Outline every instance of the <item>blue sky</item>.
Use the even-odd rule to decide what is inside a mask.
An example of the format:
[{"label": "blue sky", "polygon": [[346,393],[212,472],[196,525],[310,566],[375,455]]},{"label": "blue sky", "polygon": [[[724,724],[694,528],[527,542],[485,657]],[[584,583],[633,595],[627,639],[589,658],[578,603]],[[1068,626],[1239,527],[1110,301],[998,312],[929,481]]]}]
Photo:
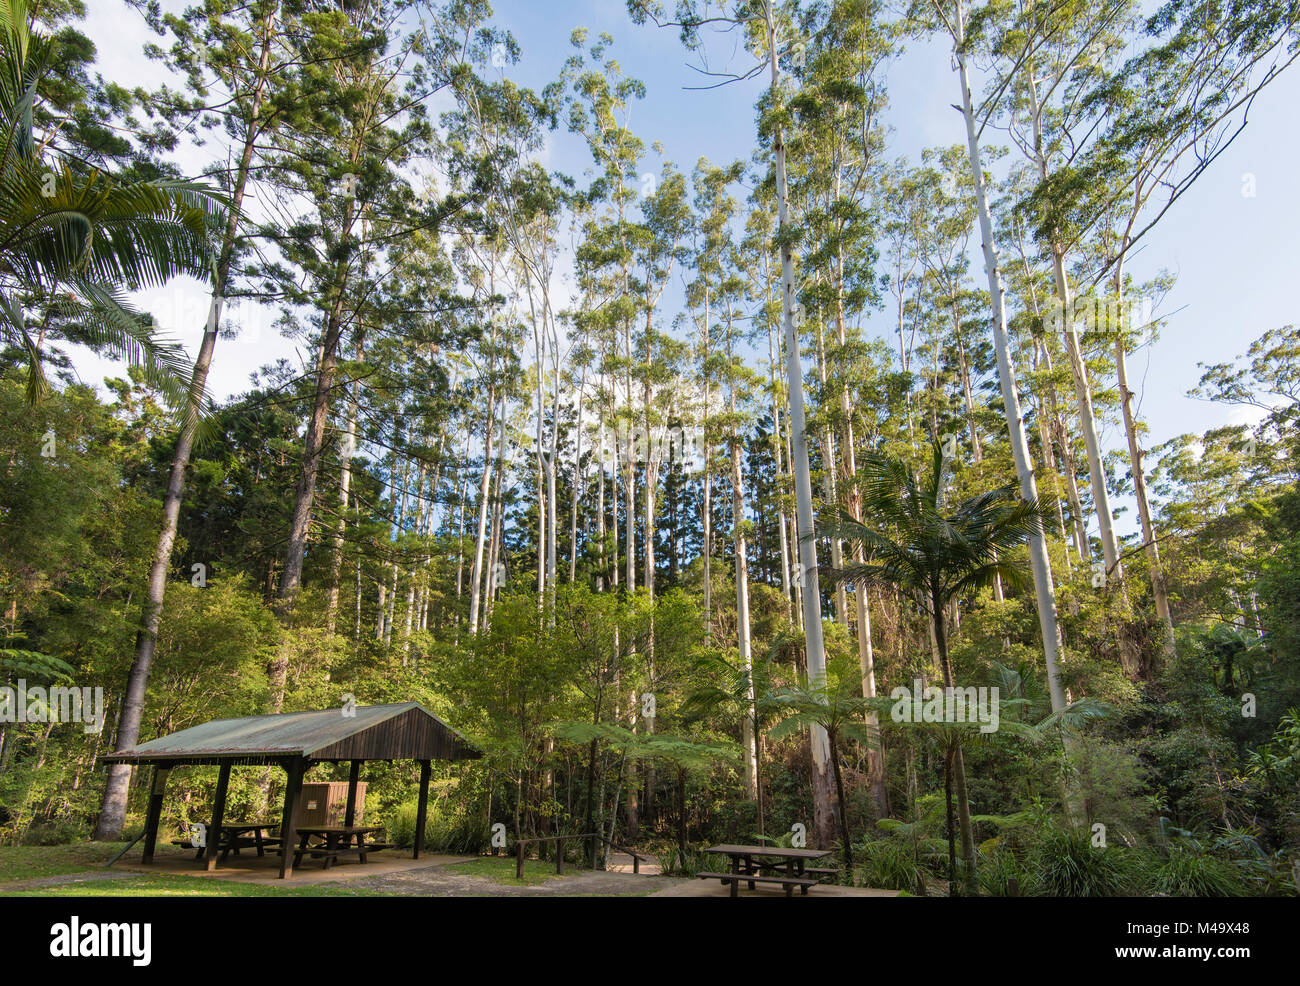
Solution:
[{"label": "blue sky", "polygon": [[[1137,279],[1168,268],[1178,280],[1161,308],[1172,314],[1158,341],[1130,358],[1130,374],[1141,415],[1150,429],[1146,448],[1180,434],[1245,420],[1241,412],[1193,400],[1185,395],[1201,376],[1196,364],[1231,360],[1268,328],[1295,322],[1298,313],[1293,286],[1300,257],[1300,183],[1295,178],[1300,149],[1294,107],[1300,103],[1300,70],[1292,70],[1259,96],[1245,132],[1165,218],[1128,266]],[[645,82],[648,95],[633,109],[632,127],[648,146],[660,141],[666,157],[688,174],[702,155],[717,163],[750,156],[755,143],[754,104],[762,85],[761,79],[702,92],[685,88],[700,83],[674,31],[632,25],[620,0],[572,0],[564,3],[498,2],[495,21],[512,32],[522,48],[522,59],[504,71],[521,84],[538,87],[555,78],[571,49],[568,37],[578,25],[614,36],[613,54],[625,72]],[[937,43],[910,48],[890,69],[890,156],[918,159],[923,147],[956,143],[965,139],[960,116],[951,106],[959,96],[946,45]],[[95,0],[85,28],[99,48],[104,75],[126,85],[158,82],[158,70],[138,56],[140,45],[149,38],[138,17],[115,0]],[[281,355],[305,365],[306,353],[274,332],[268,318],[252,313],[239,343],[219,346],[212,378],[216,397],[246,390],[249,372]],[[179,285],[152,295],[159,320],[193,350],[201,333],[206,300],[196,285]],[[547,165],[576,176],[590,166],[586,151],[577,138],[560,132],[548,144]],[[88,383],[112,369],[88,358],[77,365]],[[1108,449],[1123,448],[1123,430],[1111,423],[1102,439]],[[884,312],[867,324],[888,339],[891,326]],[[1255,197],[1243,196],[1244,175],[1253,175]],[[650,155],[645,171],[658,171],[659,163]],[[1120,525],[1131,527],[1132,510]]]}]

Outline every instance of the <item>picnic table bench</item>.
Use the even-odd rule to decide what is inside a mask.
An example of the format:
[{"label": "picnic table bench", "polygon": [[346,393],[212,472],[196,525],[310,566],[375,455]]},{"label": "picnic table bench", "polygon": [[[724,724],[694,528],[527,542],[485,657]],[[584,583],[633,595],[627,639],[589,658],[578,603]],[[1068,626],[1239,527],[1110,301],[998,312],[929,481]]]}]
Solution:
[{"label": "picnic table bench", "polygon": [[831,855],[827,850],[796,849],[776,847],[725,844],[708,848],[706,852],[727,856],[730,861],[729,872],[701,872],[696,875],[703,879],[717,879],[725,885],[730,884],[730,897],[738,897],[740,882],[746,882],[749,890],[755,890],[758,883],[781,884],[787,897],[792,896],[794,888],[798,887],[802,895],[807,895],[809,888],[820,883],[825,876],[838,872],[832,869],[807,867],[807,863]]},{"label": "picnic table bench", "polygon": [[[239,856],[241,848],[256,848],[258,857],[264,856],[266,848],[279,846],[280,839],[270,834],[280,826],[278,821],[254,821],[239,823],[222,823],[218,837],[217,846],[220,851],[220,860],[224,862],[231,851]],[[174,845],[196,849],[195,860],[202,859],[206,853],[206,839],[214,838],[209,825],[204,845],[195,847],[192,840],[174,840]]]},{"label": "picnic table bench", "polygon": [[[367,842],[365,837],[383,831],[381,826],[345,826],[319,826],[297,827],[296,832],[299,837],[299,846],[294,852],[294,866],[299,866],[304,855],[314,858],[324,858],[323,868],[328,869],[340,856],[357,855],[361,863],[367,862],[367,854],[397,847],[393,843]],[[312,844],[311,839],[321,840]]]}]

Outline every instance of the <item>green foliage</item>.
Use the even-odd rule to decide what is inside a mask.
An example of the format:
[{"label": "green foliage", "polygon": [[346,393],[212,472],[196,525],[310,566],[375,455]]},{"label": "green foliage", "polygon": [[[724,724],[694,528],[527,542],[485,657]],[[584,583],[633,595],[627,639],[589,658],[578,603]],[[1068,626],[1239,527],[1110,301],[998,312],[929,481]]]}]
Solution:
[{"label": "green foliage", "polygon": [[[0,841],[71,852],[94,822],[143,613],[173,459],[188,438],[171,413],[191,363],[125,296],[188,272],[227,298],[222,339],[246,321],[235,300],[262,303],[315,366],[277,361],[209,415],[184,481],[140,740],[220,717],[417,699],[485,750],[482,761],[436,765],[424,845],[431,853],[480,854],[500,824],[515,838],[585,830],[654,855],[676,876],[711,866],[700,847],[725,841],[792,845],[795,824],[814,830],[812,727],[830,738],[844,881],[922,895],[953,878],[982,895],[1292,894],[1300,833],[1300,473],[1295,326],[1267,330],[1239,360],[1206,366],[1193,396],[1252,417],[1161,443],[1145,465],[1175,639],[1154,604],[1161,573],[1135,539],[1123,538],[1124,581],[1097,585],[1088,517],[1107,493],[1127,501],[1139,477],[1118,446],[1093,476],[1071,404],[1086,369],[1100,429],[1120,421],[1120,362],[1141,343],[1136,326],[1086,333],[1079,367],[1050,326],[1043,303],[1063,288],[1091,304],[1113,272],[1114,291],[1175,290],[1171,276],[1135,286],[1122,273],[1129,249],[1215,157],[1188,152],[1219,145],[1294,33],[1294,7],[1174,0],[1139,22],[1128,5],[974,9],[964,52],[991,70],[986,134],[1004,126],[1028,160],[1004,170],[993,212],[1030,456],[1042,502],[1022,499],[988,326],[989,300],[969,260],[978,206],[967,146],[926,147],[914,163],[889,161],[886,72],[900,37],[939,26],[868,0],[775,6],[776,53],[761,21],[688,23],[682,33],[700,55],[715,24],[778,73],[757,107],[761,143],[781,132],[789,214],[778,232],[775,157],[743,150],[684,172],[633,125],[648,87],[623,73],[611,37],[580,30],[557,77],[534,92],[499,70],[525,51],[481,4],[434,4],[413,20],[407,0],[321,5],[209,0],[184,12],[134,3],[160,41],[145,50],[186,84],[147,94],[99,77],[93,44],[69,23],[81,3],[0,3],[0,686],[69,683],[106,691],[105,727],[0,720]],[[807,358],[804,407],[817,507],[827,675],[809,681],[792,479],[791,355]],[[891,690],[917,679],[998,689],[1000,724],[894,722]],[[368,763],[366,815],[403,846],[414,842],[416,765]],[[1039,603],[1025,575],[1029,540],[1042,534],[1052,558],[1064,703],[1045,677]],[[167,835],[208,817],[218,772],[205,765],[176,771],[163,812]],[[279,770],[239,769],[230,779],[229,816],[273,816],[283,790]],[[69,345],[135,362],[101,390],[78,381]],[[207,168],[230,202],[177,174],[186,144],[214,149]],[[576,142],[593,167],[565,176],[545,163],[553,140]],[[738,751],[748,725],[759,734],[758,797],[751,796]],[[648,439],[679,427],[702,435],[699,460]],[[466,870],[512,882],[513,860],[494,859]],[[129,792],[133,832],[143,816],[147,771]],[[633,19],[670,16],[660,4],[634,4]],[[312,779],[344,779],[347,765],[320,765]],[[793,289],[776,253],[790,246]]]},{"label": "green foliage", "polygon": [[896,841],[877,838],[866,838],[855,847],[855,866],[852,879],[855,886],[901,890],[922,894],[926,885],[926,872],[909,846]]},{"label": "green foliage", "polygon": [[1175,846],[1170,848],[1166,858],[1154,870],[1151,876],[1151,886],[1154,892],[1170,896],[1209,897],[1242,896],[1246,891],[1246,883],[1239,868],[1214,856],[1203,854],[1185,846]]},{"label": "green foliage", "polygon": [[700,872],[708,872],[717,861],[703,849],[688,848],[685,854],[675,847],[671,850],[658,854],[658,860],[663,874],[667,876],[693,878]]},{"label": "green foliage", "polygon": [[1054,828],[1045,833],[1034,848],[1032,863],[1036,891],[1047,896],[1079,897],[1120,896],[1127,890],[1130,876],[1123,863],[1122,851],[1094,847],[1087,833]]}]

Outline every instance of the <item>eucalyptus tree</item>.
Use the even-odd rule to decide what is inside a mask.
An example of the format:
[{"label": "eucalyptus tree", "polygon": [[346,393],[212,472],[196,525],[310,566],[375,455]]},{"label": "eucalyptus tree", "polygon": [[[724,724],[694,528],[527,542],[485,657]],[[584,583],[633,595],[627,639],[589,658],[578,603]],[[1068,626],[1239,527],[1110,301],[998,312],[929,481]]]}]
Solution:
[{"label": "eucalyptus tree", "polygon": [[[881,117],[888,103],[883,71],[896,50],[893,30],[884,23],[882,5],[874,0],[838,0],[823,7],[811,7],[796,13],[806,42],[793,68],[800,87],[790,100],[791,123],[792,196],[801,203],[799,222],[806,268],[824,272],[824,278],[805,293],[810,304],[828,315],[834,331],[824,356],[825,380],[822,411],[830,433],[824,443],[833,452],[827,474],[832,499],[844,499],[851,515],[861,518],[859,490],[855,484],[857,444],[855,426],[857,396],[852,392],[850,367],[861,351],[853,323],[879,304],[876,270],[878,253],[873,243],[881,221],[875,206],[885,142]],[[855,595],[855,627],[862,686],[867,699],[876,694],[869,596],[864,592]],[[870,784],[878,815],[888,814],[883,753],[878,743],[868,750]],[[837,617],[847,626],[851,620],[843,589],[836,592]],[[839,539],[831,538],[831,562],[838,567],[843,561]]]},{"label": "eucalyptus tree", "polygon": [[[792,504],[792,483],[787,465],[789,461],[789,416],[782,411],[788,408],[788,392],[784,382],[782,347],[779,337],[781,312],[779,286],[772,276],[772,252],[769,247],[773,225],[770,212],[767,208],[751,208],[746,221],[740,262],[746,274],[748,295],[754,301],[753,318],[755,332],[762,328],[767,340],[767,388],[772,418],[772,428],[769,441],[775,468],[777,488],[777,517],[781,586],[786,605],[787,620],[801,627],[802,603],[799,586],[793,576],[795,565],[793,545],[795,537]],[[762,194],[760,188],[755,190],[755,196]]]},{"label": "eucalyptus tree", "polygon": [[740,207],[727,189],[743,175],[744,165],[740,161],[721,167],[713,165],[704,157],[697,162],[693,177],[695,220],[693,232],[694,250],[691,266],[695,276],[686,285],[685,299],[693,315],[698,335],[695,349],[701,398],[700,406],[701,454],[703,462],[701,519],[702,532],[703,602],[706,640],[711,642],[713,626],[712,596],[713,529],[712,525],[714,472],[711,458],[718,429],[713,407],[719,359],[716,344],[714,317],[725,276],[724,269],[727,248],[731,241],[731,226]]},{"label": "eucalyptus tree", "polygon": [[[1037,484],[1028,444],[1015,368],[1012,359],[1001,268],[998,259],[981,146],[969,82],[967,35],[970,12],[964,0],[918,0],[911,10],[922,26],[932,25],[946,31],[951,38],[961,94],[961,108],[966,131],[968,156],[976,204],[992,314],[991,325],[1012,454],[1016,465],[1022,495],[1028,502],[1038,502]],[[1051,566],[1042,529],[1029,533],[1029,550],[1048,681],[1054,712],[1065,707],[1065,697],[1059,674],[1059,656],[1062,646]]]},{"label": "eucalyptus tree", "polygon": [[[1135,5],[1132,0],[1104,0],[1100,3],[1039,4],[1027,1],[1014,6],[1006,20],[990,19],[988,41],[995,56],[991,93],[978,111],[981,129],[1005,111],[1011,116],[1006,131],[1044,183],[1058,170],[1068,170],[1087,144],[1091,121],[1086,96],[1122,48]],[[1094,507],[1098,522],[1106,577],[1122,584],[1123,570],[1103,464],[1092,384],[1079,331],[1081,320],[1070,272],[1065,230],[1045,223],[1038,231],[1051,266],[1057,301],[1049,322],[1061,330],[1075,387],[1079,426],[1086,449]]]},{"label": "eucalyptus tree", "polygon": [[[918,180],[919,169],[910,169],[900,160],[885,167],[880,176],[880,232],[884,245],[882,258],[886,267],[882,280],[893,299],[895,331],[897,335],[900,371],[905,375],[911,373],[916,330],[915,307],[910,301],[915,295],[916,281],[920,267],[920,241],[924,230],[925,214],[921,206],[924,189]],[[915,435],[910,385],[906,395],[905,412],[909,436]],[[910,319],[911,331],[907,332]]]},{"label": "eucalyptus tree", "polygon": [[[709,460],[716,436],[725,438],[729,451],[736,606],[737,642],[746,706],[742,719],[742,759],[746,796],[754,801],[758,796],[757,743],[751,635],[748,547],[741,432],[745,404],[752,400],[755,377],[745,366],[739,348],[747,334],[741,330],[742,304],[746,285],[737,268],[738,257],[732,229],[740,205],[729,190],[743,175],[743,161],[718,168],[702,158],[694,171],[697,246],[693,257],[696,277],[688,287],[688,302],[699,310],[699,376],[702,393],[704,478],[703,531],[704,598],[706,607],[711,607],[713,534],[712,527],[712,465]],[[712,633],[712,614],[706,610],[706,640]]]},{"label": "eucalyptus tree", "polygon": [[[821,594],[808,446],[800,336],[804,315],[796,279],[794,247],[797,235],[792,227],[787,172],[787,130],[791,125],[788,85],[782,83],[782,58],[787,71],[802,59],[807,44],[798,37],[788,11],[779,8],[770,0],[738,0],[715,10],[689,1],[679,4],[671,18],[656,0],[628,0],[628,9],[635,22],[678,27],[684,46],[704,57],[703,73],[717,84],[768,75],[759,135],[770,141],[772,177],[778,215],[773,240],[780,257],[783,337],[785,345],[790,426],[792,434],[791,464],[794,477],[797,516],[798,582],[802,590],[806,662],[810,682],[815,686],[825,677],[825,648],[821,609]],[[820,844],[829,844],[836,825],[835,796],[827,737],[824,728],[815,724],[809,730],[813,767],[814,839]],[[731,30],[742,27],[745,47],[754,57],[754,63],[743,72],[709,70],[704,34],[711,30]]]},{"label": "eucalyptus tree", "polygon": [[929,220],[920,243],[919,258],[926,282],[927,294],[943,324],[941,347],[948,353],[956,353],[959,386],[972,460],[977,463],[982,461],[984,453],[976,405],[975,389],[979,371],[978,336],[971,338],[970,323],[985,301],[969,282],[969,238],[975,223],[975,207],[965,149],[959,146],[923,151],[923,167],[919,175]]},{"label": "eucalyptus tree", "polygon": [[[1059,361],[1055,358],[1057,337],[1047,331],[1050,321],[1048,314],[1054,292],[1052,276],[1041,270],[1023,209],[1003,208],[1000,222],[1005,242],[1014,253],[1014,261],[1008,264],[1006,274],[1010,292],[1020,300],[1022,310],[1030,321],[1034,350],[1029,378],[1031,388],[1038,392],[1038,422],[1044,466],[1055,473],[1054,498],[1057,504],[1058,524],[1064,544],[1066,571],[1072,571],[1071,546],[1079,563],[1087,568],[1089,553],[1086,517],[1077,481],[1078,472],[1073,443],[1058,397],[1059,388],[1067,386],[1070,380],[1058,369]],[[1027,168],[1014,169],[1008,180],[1006,202],[1018,203],[1036,181]],[[1070,522],[1066,522],[1061,495],[1061,477],[1070,506]]]},{"label": "eucalyptus tree", "polygon": [[643,194],[640,206],[642,217],[634,243],[635,268],[631,283],[638,296],[641,325],[633,374],[641,389],[641,429],[638,443],[643,445],[644,525],[645,532],[643,582],[653,605],[655,589],[655,538],[657,495],[662,451],[671,449],[671,443],[659,440],[668,428],[667,412],[677,377],[675,370],[681,359],[682,347],[658,327],[656,317],[659,305],[679,265],[684,265],[688,255],[686,241],[691,219],[684,176],[668,162],[649,194]]},{"label": "eucalyptus tree", "polygon": [[1040,237],[1050,232],[1087,254],[1089,279],[1093,288],[1109,281],[1108,319],[1132,475],[1155,606],[1171,633],[1173,622],[1150,504],[1127,366],[1127,350],[1147,327],[1130,318],[1124,302],[1126,257],[1243,131],[1254,99],[1300,56],[1300,14],[1293,4],[1271,0],[1261,3],[1224,3],[1205,0],[1169,0],[1143,20],[1141,36],[1126,60],[1116,59],[1102,78],[1093,78],[1077,104],[1093,139],[1078,146],[1065,166],[1044,178],[1029,201]]},{"label": "eucalyptus tree", "polygon": [[[534,283],[542,290],[542,324],[535,319],[538,394],[543,386],[545,357],[555,349],[539,342],[544,337],[554,342],[554,318],[549,299],[549,266],[555,250],[554,235],[545,232],[540,243],[535,232],[541,215],[552,225],[563,202],[563,189],[531,160],[540,149],[545,126],[554,126],[554,109],[544,99],[504,78],[492,81],[485,73],[495,53],[513,50],[513,39],[489,33],[478,38],[467,54],[484,73],[458,73],[452,78],[456,107],[442,115],[448,172],[454,189],[468,195],[478,186],[491,191],[462,242],[461,253],[476,294],[491,307],[482,354],[487,363],[480,368],[487,391],[482,443],[484,459],[480,482],[470,601],[470,633],[478,631],[486,570],[484,555],[488,538],[488,514],[492,458],[499,406],[510,398],[510,354],[518,342],[502,303],[506,294],[517,294],[521,280],[530,298]],[[550,480],[539,544],[548,550],[550,567],[543,566],[541,578],[554,584],[555,547],[554,424],[550,455],[542,446],[540,435],[544,414],[539,397],[537,458]]]},{"label": "eucalyptus tree", "polygon": [[[623,465],[625,536],[625,587],[629,592],[636,587],[635,495],[636,491],[635,449],[620,437],[631,438],[634,355],[632,345],[632,324],[641,305],[633,283],[635,241],[644,233],[630,211],[642,188],[639,167],[644,154],[644,143],[628,126],[633,102],[646,96],[643,82],[625,75],[609,51],[613,40],[605,33],[592,41],[584,28],[574,32],[571,41],[578,52],[567,59],[560,79],[545,90],[551,101],[564,103],[568,129],[584,138],[596,169],[592,184],[582,195],[592,208],[601,203],[610,210],[606,221],[587,224],[587,234],[579,252],[588,266],[609,269],[618,290],[607,299],[602,317],[608,336],[605,350],[609,367],[611,410],[614,420],[612,457]],[[621,402],[617,394],[620,381],[624,387]],[[613,512],[617,529],[617,507]]]}]

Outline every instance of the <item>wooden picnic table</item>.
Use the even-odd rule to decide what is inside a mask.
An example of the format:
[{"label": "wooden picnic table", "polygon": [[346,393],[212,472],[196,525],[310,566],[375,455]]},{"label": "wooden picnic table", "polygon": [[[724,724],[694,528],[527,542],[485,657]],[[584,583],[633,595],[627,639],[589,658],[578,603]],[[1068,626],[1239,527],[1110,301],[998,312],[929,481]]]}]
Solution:
[{"label": "wooden picnic table", "polygon": [[[345,826],[318,826],[298,827],[296,831],[300,839],[298,848],[295,852],[294,865],[299,865],[304,855],[324,859],[323,867],[327,869],[342,855],[355,854],[362,863],[366,863],[368,853],[394,847],[384,843],[367,843],[366,836],[383,831],[381,826]],[[317,845],[309,842],[314,838],[321,840]]]},{"label": "wooden picnic table", "polygon": [[[265,848],[276,846],[279,841],[271,833],[279,827],[279,821],[252,821],[237,823],[222,823],[217,840],[217,847],[220,851],[220,860],[224,862],[231,850],[238,856],[241,848],[256,848],[258,857],[265,856]],[[195,859],[202,860],[207,852],[206,845],[197,847]],[[207,839],[214,838],[210,825],[207,832]]]},{"label": "wooden picnic table", "polygon": [[730,860],[729,873],[698,873],[699,878],[718,879],[725,885],[730,883],[730,897],[738,897],[739,883],[746,882],[750,890],[755,890],[757,882],[782,884],[787,897],[792,896],[793,889],[798,886],[802,895],[807,895],[808,888],[821,882],[821,877],[834,871],[823,869],[809,869],[807,864],[830,855],[830,851],[769,846],[723,844],[707,848],[706,852],[727,856]]}]

